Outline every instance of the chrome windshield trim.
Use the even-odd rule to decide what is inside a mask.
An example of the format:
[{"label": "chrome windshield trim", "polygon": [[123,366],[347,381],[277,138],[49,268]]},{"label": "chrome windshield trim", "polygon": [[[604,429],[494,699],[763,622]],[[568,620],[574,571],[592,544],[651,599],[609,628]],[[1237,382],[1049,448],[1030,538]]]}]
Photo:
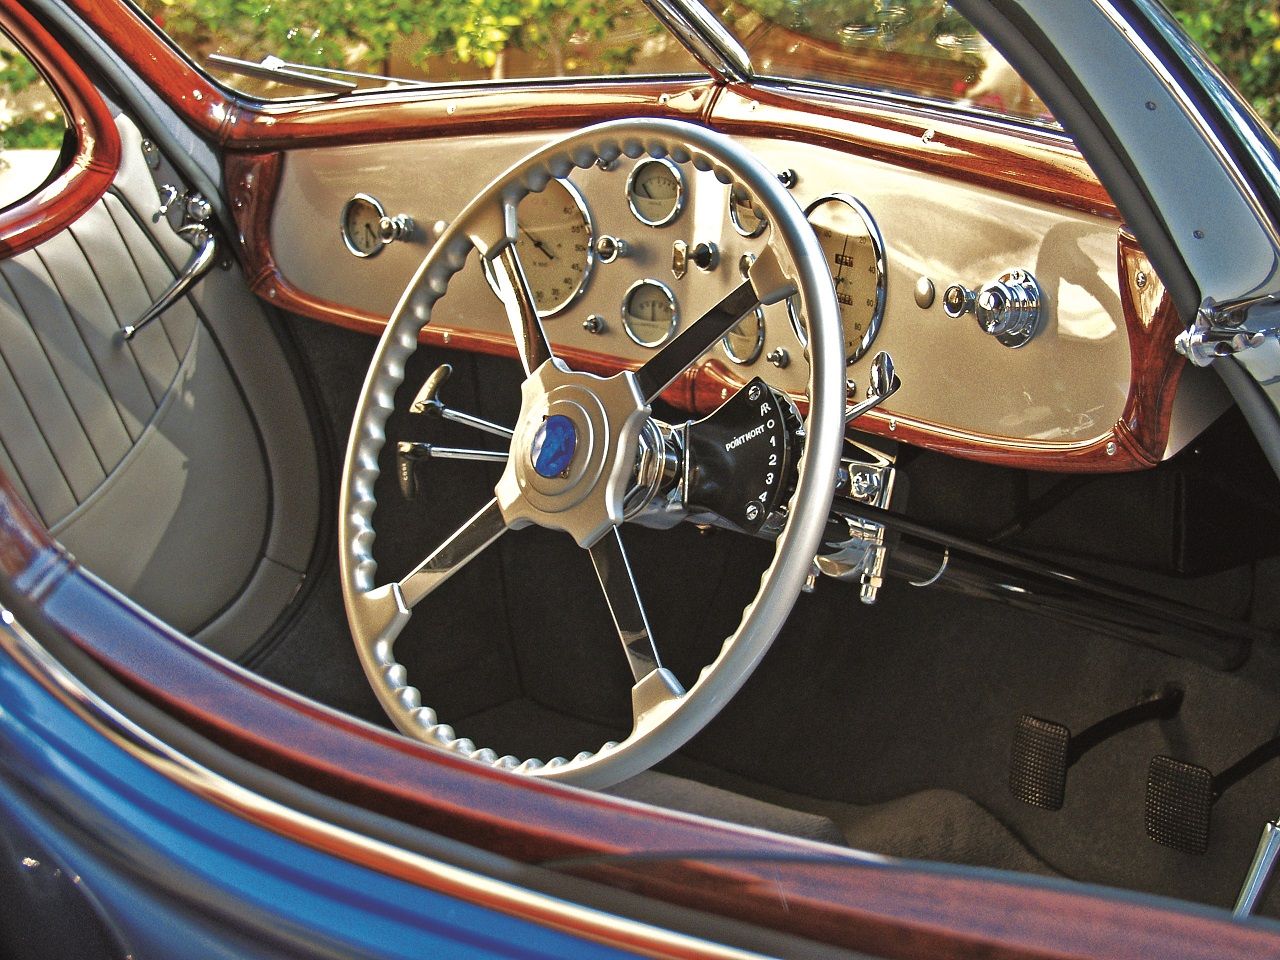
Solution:
[{"label": "chrome windshield trim", "polygon": [[[1280,257],[1280,233],[1246,173],[1231,154],[1198,106],[1178,81],[1169,66],[1149,44],[1131,21],[1112,0],[1091,0],[1096,8],[1107,18],[1156,77],[1217,160],[1271,244],[1274,256]],[[1201,89],[1237,134],[1243,134],[1237,106],[1220,93],[1216,96],[1205,85],[1201,76],[1205,71],[1195,67],[1202,56],[1195,47],[1178,41],[1174,46],[1199,83]],[[1162,18],[1153,14],[1147,0],[1135,0],[1126,7],[1141,17],[1143,24],[1158,32],[1168,42],[1175,44],[1176,34]],[[1253,290],[1241,291],[1232,299],[1242,300],[1273,292],[1277,279],[1274,273]]]},{"label": "chrome windshield trim", "polygon": [[[128,718],[86,687],[31,635],[9,610],[0,605],[0,648],[65,706],[101,736],[149,768],[205,800],[257,826],[334,857],[403,879],[439,893],[481,904],[528,922],[559,929],[590,941],[621,948],[641,946],[659,956],[712,958],[716,960],[765,960],[761,954],[708,941],[574,903],[467,870],[311,816],[255,792],[194,761]],[[343,849],[360,855],[359,860],[342,853]]]},{"label": "chrome windshield trim", "polygon": [[1144,16],[1148,23],[1179,56],[1208,99],[1230,123],[1233,132],[1240,138],[1241,144],[1275,193],[1280,194],[1280,168],[1277,164],[1276,146],[1261,135],[1258,124],[1253,117],[1244,114],[1228,80],[1178,25],[1171,15],[1160,3],[1149,0],[1130,0]]},{"label": "chrome windshield trim", "polygon": [[733,82],[746,82],[754,77],[749,55],[735,36],[709,11],[697,0],[644,0],[645,5],[686,47],[696,58],[721,79]]}]

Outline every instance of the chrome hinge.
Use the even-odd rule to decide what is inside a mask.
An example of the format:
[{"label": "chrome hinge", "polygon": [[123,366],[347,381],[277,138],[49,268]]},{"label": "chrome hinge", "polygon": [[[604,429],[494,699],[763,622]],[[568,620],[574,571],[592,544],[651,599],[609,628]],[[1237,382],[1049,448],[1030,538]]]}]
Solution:
[{"label": "chrome hinge", "polygon": [[1274,314],[1279,306],[1275,294],[1221,305],[1209,300],[1200,308],[1191,326],[1177,335],[1174,344],[1175,350],[1197,366],[1206,367],[1219,357],[1235,355],[1245,350],[1260,346],[1269,338],[1280,340],[1280,325],[1246,327],[1245,322],[1256,308],[1264,314],[1263,320],[1270,319],[1266,314]]}]

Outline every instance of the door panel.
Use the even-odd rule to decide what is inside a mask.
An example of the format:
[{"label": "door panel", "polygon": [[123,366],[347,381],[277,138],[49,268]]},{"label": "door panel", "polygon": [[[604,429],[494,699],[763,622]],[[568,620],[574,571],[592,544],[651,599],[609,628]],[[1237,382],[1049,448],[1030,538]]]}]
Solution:
[{"label": "door panel", "polygon": [[[319,474],[314,434],[285,344],[228,256],[190,291],[128,342],[122,335],[172,282],[194,249],[179,233],[181,202],[162,212],[159,189],[166,183],[185,193],[185,183],[163,156],[162,137],[148,143],[129,117],[103,100],[120,140],[119,166],[109,189],[63,229],[0,263],[0,465],[41,520],[83,565],[159,617],[229,656],[245,652],[280,618],[304,581],[319,529]],[[99,97],[91,88],[77,91],[78,103]]]}]

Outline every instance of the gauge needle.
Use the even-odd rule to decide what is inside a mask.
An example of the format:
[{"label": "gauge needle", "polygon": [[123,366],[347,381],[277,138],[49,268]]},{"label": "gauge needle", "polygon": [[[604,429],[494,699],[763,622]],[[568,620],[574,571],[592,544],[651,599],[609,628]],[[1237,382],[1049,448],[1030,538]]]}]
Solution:
[{"label": "gauge needle", "polygon": [[553,260],[557,258],[545,243],[541,241],[532,234],[524,227],[519,228],[525,235],[548,259]]}]

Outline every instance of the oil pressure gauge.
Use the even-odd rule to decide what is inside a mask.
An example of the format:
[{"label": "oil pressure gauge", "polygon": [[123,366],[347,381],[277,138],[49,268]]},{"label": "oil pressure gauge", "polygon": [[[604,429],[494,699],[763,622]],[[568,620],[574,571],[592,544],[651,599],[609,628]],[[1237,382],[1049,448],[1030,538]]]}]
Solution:
[{"label": "oil pressure gauge", "polygon": [[[816,199],[805,211],[823,250],[834,281],[844,336],[845,357],[852,364],[867,352],[879,332],[885,308],[887,276],[883,238],[871,214],[861,202],[846,194],[833,194]],[[807,345],[805,327],[793,297],[788,303],[791,322],[801,343]]]}]

